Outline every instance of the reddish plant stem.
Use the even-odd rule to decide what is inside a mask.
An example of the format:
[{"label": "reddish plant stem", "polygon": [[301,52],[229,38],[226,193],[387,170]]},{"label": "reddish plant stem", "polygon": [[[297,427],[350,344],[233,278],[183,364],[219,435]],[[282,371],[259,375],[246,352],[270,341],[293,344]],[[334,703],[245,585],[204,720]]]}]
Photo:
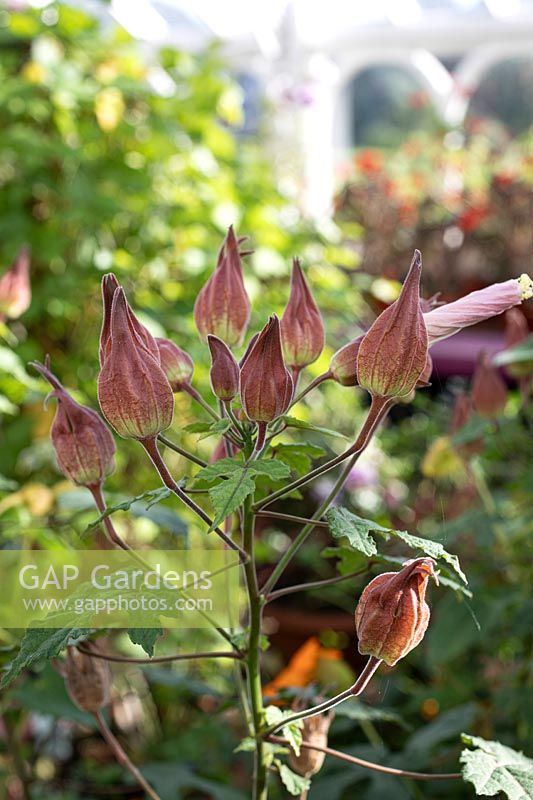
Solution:
[{"label": "reddish plant stem", "polygon": [[338,456],[334,458],[293,482],[280,489],[254,505],[253,509],[254,513],[288,493],[306,484],[312,480],[337,466],[351,456],[360,454],[364,450],[375,430],[393,404],[393,399],[374,396],[366,418],[360,431],[353,445]]},{"label": "reddish plant stem", "polygon": [[78,645],[77,649],[86,654],[107,661],[119,663],[142,664],[164,663],[176,661],[210,658],[216,658],[241,659],[244,657],[242,653],[235,651],[221,651],[175,654],[142,658],[138,658],[114,655],[110,655],[86,649],[82,645]]},{"label": "reddish plant stem", "polygon": [[281,728],[295,721],[317,715],[326,711],[353,697],[358,696],[364,691],[373,676],[381,664],[382,660],[370,655],[365,666],[355,682],[351,687],[328,700],[316,706],[305,709],[290,716],[285,718],[282,722],[276,724],[266,729],[263,735],[269,735],[274,733]]},{"label": "reddish plant stem", "polygon": [[271,593],[266,597],[265,602],[269,603],[283,596],[290,594],[307,590],[320,588],[332,585],[357,577],[366,573],[371,567],[373,562],[369,561],[365,567],[361,569],[345,575],[338,576],[328,579],[294,585],[280,589]]},{"label": "reddish plant stem", "polygon": [[123,749],[120,743],[113,734],[109,728],[102,714],[99,711],[94,714],[100,730],[103,737],[113,752],[117,762],[127,769],[136,780],[149,797],[153,800],[162,800],[159,796],[147,782],[138,769],[131,761]]},{"label": "reddish plant stem", "polygon": [[329,524],[327,522],[298,516],[279,512],[264,510],[256,512],[255,516],[261,518],[271,518],[294,522],[302,524],[312,524],[316,527],[329,528]]},{"label": "reddish plant stem", "polygon": [[[341,752],[328,747],[316,745],[306,741],[302,741],[300,746],[304,749],[309,749],[318,751],[337,758],[348,763],[378,772],[403,778],[407,778],[418,781],[438,781],[462,779],[461,773],[422,773],[404,770],[388,767],[361,759]],[[288,740],[275,736],[268,736],[267,741],[277,744],[290,746]]]},{"label": "reddish plant stem", "polygon": [[321,384],[326,381],[332,379],[332,374],[328,371],[318,376],[301,391],[293,400],[291,404],[291,407],[303,399],[308,393]]},{"label": "reddish plant stem", "polygon": [[[173,478],[159,452],[156,439],[153,437],[148,439],[140,440],[141,443],[150,457],[164,485],[171,491],[190,509],[206,523],[210,528],[212,525],[212,520],[201,507],[196,504],[179,486]],[[246,552],[225,533],[218,526],[213,529],[229,548],[238,552],[243,562],[248,558]]]}]

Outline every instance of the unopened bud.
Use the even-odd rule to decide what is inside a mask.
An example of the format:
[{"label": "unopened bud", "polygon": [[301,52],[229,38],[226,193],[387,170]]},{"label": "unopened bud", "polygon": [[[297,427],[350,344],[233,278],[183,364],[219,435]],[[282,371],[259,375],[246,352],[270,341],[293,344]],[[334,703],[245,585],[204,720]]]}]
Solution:
[{"label": "unopened bud", "polygon": [[490,418],[498,417],[505,408],[507,400],[507,387],[497,370],[491,365],[490,360],[486,352],[482,352],[477,363],[472,382],[471,395],[472,405],[476,412],[483,416]]},{"label": "unopened bud", "polygon": [[161,367],[169,382],[173,392],[178,392],[182,390],[184,386],[190,385],[194,369],[194,363],[191,357],[183,350],[170,340],[165,338],[156,338],[156,343],[158,347],[160,357]]},{"label": "unopened bud", "polygon": [[221,249],[215,271],[201,290],[197,298],[194,309],[194,316],[197,328],[202,339],[206,340],[208,334],[216,335],[232,347],[241,343],[246,331],[250,316],[250,302],[244,286],[239,248],[239,243],[232,227],[230,227]]},{"label": "unopened bud", "polygon": [[293,391],[293,384],[291,376],[284,364],[281,344],[279,319],[273,314],[260,333],[245,361],[241,369],[240,380],[241,401],[245,412],[249,419],[256,422],[270,422],[286,412],[291,402]]},{"label": "unopened bud", "polygon": [[[333,712],[306,717],[303,721],[302,734],[302,739],[307,743],[321,747],[327,747],[328,743],[328,733],[333,717]],[[322,767],[325,760],[326,754],[320,751],[309,748],[301,748],[298,757],[291,748],[288,759],[290,767],[298,774],[304,777],[309,778],[318,773]]]},{"label": "unopened bud", "polygon": [[114,292],[110,311],[107,338],[101,344],[100,352],[104,356],[98,380],[98,396],[102,412],[109,423],[124,438],[146,439],[156,436],[171,425],[174,401],[171,387],[160,365],[159,350],[155,341],[145,329],[145,336],[139,332],[142,327],[129,307],[122,288],[118,287]]},{"label": "unopened bud", "polygon": [[239,366],[230,350],[224,342],[216,336],[208,335],[207,339],[212,359],[212,364],[210,372],[211,385],[214,393],[219,399],[225,402],[230,402],[238,394],[239,388]]},{"label": "unopened bud", "polygon": [[[107,661],[87,654],[70,645],[67,649],[66,660],[63,670],[67,690],[70,697],[77,707],[85,711],[96,713],[110,702],[111,674]],[[98,653],[97,647],[94,643],[86,642],[85,647]]]},{"label": "unopened bud", "polygon": [[331,359],[329,367],[329,372],[334,380],[343,386],[358,386],[357,371],[357,359],[360,345],[364,337],[364,333],[335,352]]},{"label": "unopened bud", "polygon": [[358,384],[375,396],[401,398],[409,395],[415,387],[427,363],[428,343],[423,314],[421,310],[419,293],[420,289],[421,257],[419,251],[415,251],[409,272],[403,285],[399,298],[377,318],[361,342],[359,349],[357,363]]},{"label": "unopened bud", "polygon": [[[116,290],[121,287],[113,273],[107,273],[102,280],[102,290],[103,312],[102,325],[100,337],[100,346],[99,350],[100,364],[102,366],[110,350],[111,344],[111,332],[112,310],[113,300]],[[133,312],[126,298],[124,297],[128,317],[131,328],[138,338],[141,345],[159,361],[160,360],[159,351],[155,340],[145,326],[141,324]]]},{"label": "unopened bud", "polygon": [[430,615],[430,610],[425,598],[428,580],[431,576],[437,583],[434,559],[423,557],[406,562],[400,571],[381,574],[372,580],[363,591],[356,609],[355,618],[359,652],[381,659],[391,667],[420,643],[428,626]]},{"label": "unopened bud", "polygon": [[23,246],[9,270],[0,278],[0,319],[4,316],[11,319],[16,319],[22,315],[29,307],[31,302],[31,288],[29,276],[30,258],[30,253],[29,248]]},{"label": "unopened bud", "polygon": [[[511,348],[523,342],[529,335],[529,328],[527,320],[524,314],[517,308],[513,308],[505,314],[505,338],[506,348]],[[533,373],[533,359],[528,359],[505,364],[505,371],[512,377],[517,379],[530,377]]]},{"label": "unopened bud", "polygon": [[316,361],[324,348],[325,333],[321,314],[306,282],[299,260],[296,257],[293,261],[293,269],[291,279],[291,290],[289,299],[281,320],[281,332],[283,351],[286,363],[292,368],[300,369]]},{"label": "unopened bud", "polygon": [[89,487],[101,485],[107,476],[114,471],[115,442],[111,433],[99,415],[91,409],[76,402],[47,367],[39,362],[30,363],[53,387],[51,395],[58,399],[56,414],[51,429],[51,438],[59,467],[65,476],[76,484]]}]

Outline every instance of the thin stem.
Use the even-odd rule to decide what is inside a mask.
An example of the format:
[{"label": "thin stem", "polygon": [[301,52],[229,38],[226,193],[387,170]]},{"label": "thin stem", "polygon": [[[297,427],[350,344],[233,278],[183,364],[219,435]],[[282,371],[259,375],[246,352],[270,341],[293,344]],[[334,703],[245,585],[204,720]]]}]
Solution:
[{"label": "thin stem", "polygon": [[[159,452],[155,438],[141,440],[141,443],[150,457],[164,485],[169,489],[190,509],[206,523],[211,528],[212,524],[212,520],[201,507],[196,504],[181,488],[173,478]],[[217,534],[225,543],[230,548],[238,552],[244,562],[248,557],[245,551],[219,528],[215,526],[214,530]]]},{"label": "thin stem", "polygon": [[352,468],[370,440],[372,435],[392,404],[392,402],[382,406],[376,414],[373,425],[367,425],[372,413],[372,406],[355,444],[358,445],[358,449],[354,452],[349,462],[345,466],[328,495],[313,515],[312,522],[305,525],[282,556],[268,579],[262,588],[262,593],[268,596],[287,566],[314,528],[317,520],[324,514],[341,490]]},{"label": "thin stem", "polygon": [[302,390],[293,400],[291,404],[291,407],[295,405],[299,402],[312,390],[324,382],[332,378],[331,372],[327,371],[317,377]]},{"label": "thin stem", "polygon": [[263,422],[259,422],[257,425],[257,437],[255,445],[254,453],[252,456],[254,459],[258,457],[263,449],[265,445],[265,441],[267,428],[267,423]]},{"label": "thin stem", "polygon": [[313,523],[315,527],[329,528],[329,524],[326,522],[284,513],[274,511],[262,510],[255,513],[256,517],[263,518],[272,518],[304,524]]},{"label": "thin stem", "polygon": [[270,495],[253,506],[254,513],[281,497],[306,484],[312,480],[330,470],[345,460],[350,456],[363,451],[375,430],[390,408],[393,402],[390,398],[374,397],[366,418],[354,444],[344,452],[322,465]]},{"label": "thin stem", "polygon": [[289,724],[298,720],[317,715],[326,711],[353,697],[358,696],[362,693],[383,661],[373,656],[369,656],[368,661],[354,684],[348,689],[328,700],[318,705],[303,710],[285,718],[282,722],[276,724],[266,729],[263,735],[269,735]]},{"label": "thin stem", "polygon": [[271,602],[283,596],[290,594],[307,590],[315,589],[336,584],[357,577],[366,573],[371,567],[373,562],[370,562],[363,568],[348,574],[338,576],[328,579],[299,584],[283,588],[269,594],[266,598],[267,603]]},{"label": "thin stem", "polygon": [[187,384],[183,386],[183,390],[187,392],[198,404],[202,406],[207,413],[216,420],[219,421],[220,417],[217,413],[204,399],[199,392],[190,385]]},{"label": "thin stem", "polygon": [[244,439],[245,434],[244,429],[239,421],[236,416],[232,408],[231,402],[225,402],[224,407],[229,419],[231,420],[238,432],[240,436]]},{"label": "thin stem", "polygon": [[237,651],[220,651],[172,654],[168,655],[142,658],[138,658],[115,655],[110,655],[100,652],[87,649],[78,644],[77,649],[86,654],[110,662],[136,664],[142,665],[145,664],[164,663],[176,661],[211,658],[225,658],[238,660],[244,658],[243,654]]},{"label": "thin stem", "polygon": [[[129,553],[132,558],[146,569],[150,569],[150,567],[142,557],[138,555],[136,551],[128,544],[121,537],[116,530],[109,514],[103,517],[102,522],[107,538],[115,545],[121,549]],[[87,487],[93,496],[97,508],[101,515],[107,511],[107,505],[102,490],[101,484],[95,484]]]},{"label": "thin stem", "polygon": [[254,764],[253,800],[267,800],[267,774],[264,759],[264,743],[260,734],[263,722],[263,707],[260,662],[262,599],[259,593],[255,566],[254,543],[254,520],[251,511],[251,502],[249,497],[245,502],[243,510],[242,526],[243,534],[243,545],[250,559],[244,565],[250,613],[249,626],[249,639],[247,665],[253,724],[256,746]]},{"label": "thin stem", "polygon": [[[315,750],[337,758],[348,763],[378,772],[386,774],[418,781],[437,781],[461,779],[462,773],[422,773],[409,771],[388,767],[364,760],[341,752],[325,746],[316,745],[306,741],[301,741],[300,748]],[[267,741],[277,744],[290,746],[288,740],[275,736],[269,736]]]},{"label": "thin stem", "polygon": [[98,725],[103,737],[112,750],[118,762],[128,770],[146,793],[152,800],[162,800],[159,796],[147,782],[138,769],[131,761],[123,749],[120,743],[113,734],[109,728],[101,712],[97,711],[94,715],[97,721]]},{"label": "thin stem", "polygon": [[192,462],[196,464],[201,467],[206,467],[207,463],[189,451],[179,446],[171,441],[161,434],[159,434],[158,438],[161,443],[170,449],[176,452]]}]

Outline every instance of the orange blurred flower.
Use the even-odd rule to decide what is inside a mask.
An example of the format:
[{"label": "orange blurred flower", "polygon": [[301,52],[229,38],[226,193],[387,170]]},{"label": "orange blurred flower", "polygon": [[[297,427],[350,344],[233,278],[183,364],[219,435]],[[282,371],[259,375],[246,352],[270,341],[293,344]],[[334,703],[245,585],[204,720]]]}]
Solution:
[{"label": "orange blurred flower", "polygon": [[303,688],[315,680],[319,662],[324,661],[342,661],[343,656],[341,650],[323,647],[317,637],[311,637],[296,651],[285,668],[281,670],[275,678],[263,688],[263,695],[268,696],[276,695],[280,690],[291,687]]}]

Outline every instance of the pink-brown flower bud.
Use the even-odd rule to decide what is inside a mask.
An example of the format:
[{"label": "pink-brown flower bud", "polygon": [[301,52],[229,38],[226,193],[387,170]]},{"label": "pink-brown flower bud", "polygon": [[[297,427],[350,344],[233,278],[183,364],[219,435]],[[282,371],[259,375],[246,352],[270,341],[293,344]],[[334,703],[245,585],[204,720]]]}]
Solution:
[{"label": "pink-brown flower bud", "polygon": [[20,251],[9,270],[0,278],[0,319],[4,316],[11,319],[16,319],[22,315],[29,307],[31,302],[31,288],[29,276],[30,258],[30,252],[28,247],[23,247]]},{"label": "pink-brown flower bud", "polygon": [[[517,308],[513,308],[505,314],[505,341],[507,349],[519,344],[529,336],[529,328],[527,319],[523,313]],[[533,360],[527,360],[510,363],[505,365],[505,371],[511,376],[516,379],[527,378],[533,374]]]},{"label": "pink-brown flower bud", "polygon": [[[111,675],[108,662],[103,659],[89,655],[72,646],[67,648],[66,659],[62,669],[68,694],[78,708],[91,713],[95,713],[110,703]],[[86,642],[83,647],[98,652],[97,646],[91,642]]]},{"label": "pink-brown flower bud", "polygon": [[[328,743],[328,732],[333,719],[333,712],[328,712],[308,717],[303,720],[302,735],[302,739],[310,744],[322,747],[327,747]],[[291,748],[288,759],[290,767],[298,774],[304,777],[309,778],[318,773],[322,767],[326,758],[326,754],[320,751],[306,748],[302,748],[298,757]]]},{"label": "pink-brown flower bud", "polygon": [[[100,365],[102,366],[110,349],[111,343],[111,323],[113,298],[116,291],[120,286],[114,274],[110,272],[103,277],[102,284],[103,316],[100,338],[100,348],[99,352],[100,360]],[[159,349],[155,340],[146,327],[138,321],[125,297],[126,306],[130,324],[133,330],[139,339],[141,344],[155,357],[158,362],[160,361]]]},{"label": "pink-brown flower bud", "polygon": [[533,281],[524,273],[520,278],[498,283],[471,293],[451,303],[443,305],[424,314],[424,319],[428,336],[429,345],[453,335],[462,329],[496,316],[528,299],[533,298]]},{"label": "pink-brown flower bud", "polygon": [[392,666],[420,643],[429,624],[430,610],[425,599],[428,580],[431,576],[437,583],[434,559],[423,557],[406,562],[400,571],[381,574],[372,580],[363,591],[356,609],[355,618],[359,652],[381,659],[388,665]]},{"label": "pink-brown flower bud", "polygon": [[399,298],[377,318],[361,342],[357,359],[357,372],[359,385],[375,396],[404,398],[414,389],[427,363],[428,343],[423,314],[420,307],[420,291],[421,257],[419,251],[415,251],[411,266],[402,288]]},{"label": "pink-brown flower bud", "polygon": [[291,376],[284,363],[282,351],[279,319],[273,314],[260,333],[242,367],[240,375],[240,391],[243,408],[249,419],[256,422],[270,422],[286,412],[291,402],[293,391],[293,384]]},{"label": "pink-brown flower bud", "polygon": [[472,382],[471,395],[472,405],[476,412],[483,416],[490,418],[498,417],[504,410],[507,400],[507,386],[497,371],[491,364],[487,353],[483,351],[480,355],[477,363]]},{"label": "pink-brown flower bud", "polygon": [[38,362],[32,362],[32,366],[53,386],[51,395],[57,398],[58,402],[56,414],[51,429],[51,438],[59,466],[64,475],[75,484],[88,487],[101,485],[107,476],[115,470],[114,456],[116,448],[113,436],[101,418],[95,411],[76,402],[46,366]]},{"label": "pink-brown flower bud", "polygon": [[[459,432],[468,422],[471,418],[473,409],[471,398],[466,392],[459,393],[455,400],[450,427],[450,434],[453,436]],[[469,458],[480,452],[483,448],[483,438],[480,437],[455,447],[458,453],[465,458]]]},{"label": "pink-brown flower bud", "polygon": [[291,290],[289,299],[281,320],[281,332],[283,351],[286,363],[292,368],[300,369],[316,361],[324,348],[325,333],[321,314],[308,286],[298,259],[294,257],[291,281]]},{"label": "pink-brown flower bud", "polygon": [[364,333],[336,351],[330,360],[329,369],[332,379],[343,386],[358,386],[357,371],[357,359],[360,345],[364,337]]},{"label": "pink-brown flower bud", "polygon": [[238,394],[239,388],[239,366],[233,355],[228,347],[222,340],[217,337],[209,334],[207,338],[212,360],[212,364],[210,372],[210,379],[212,388],[215,395],[221,400],[225,402],[230,402]]},{"label": "pink-brown flower bud", "polygon": [[190,385],[194,369],[194,363],[191,357],[183,350],[170,340],[165,338],[156,338],[156,343],[158,347],[160,357],[161,367],[167,378],[172,388],[173,392],[179,392],[186,386]]},{"label": "pink-brown flower bud", "polygon": [[104,358],[98,380],[98,397],[103,414],[112,427],[124,438],[144,439],[156,436],[170,425],[172,420],[174,401],[171,387],[160,365],[159,350],[155,341],[137,320],[128,305],[122,287],[117,287],[114,292],[109,317],[109,323],[100,351]]},{"label": "pink-brown flower bud", "polygon": [[230,227],[219,254],[216,270],[201,290],[197,298],[194,309],[194,316],[197,328],[202,339],[206,340],[208,334],[216,335],[232,347],[241,343],[247,328],[250,316],[250,302],[244,286],[239,245],[232,226]]}]

